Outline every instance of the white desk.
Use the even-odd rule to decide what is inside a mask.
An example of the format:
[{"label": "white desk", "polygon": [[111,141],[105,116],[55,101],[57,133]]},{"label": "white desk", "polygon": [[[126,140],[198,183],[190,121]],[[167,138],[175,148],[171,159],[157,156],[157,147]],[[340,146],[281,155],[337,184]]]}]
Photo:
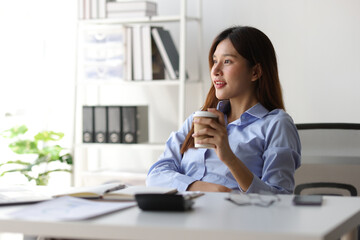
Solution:
[{"label": "white desk", "polygon": [[91,220],[71,222],[37,222],[12,219],[5,214],[21,207],[0,207],[0,232],[15,232],[30,235],[91,239],[213,239],[274,239],[278,240],[299,239],[336,239],[360,225],[360,199],[348,197],[325,197],[322,207],[296,207],[291,204],[292,195],[281,196],[281,201],[267,208],[255,206],[238,206],[224,199],[228,195],[224,193],[206,193],[205,195],[197,199],[192,212],[145,212],[136,207],[118,212]]}]

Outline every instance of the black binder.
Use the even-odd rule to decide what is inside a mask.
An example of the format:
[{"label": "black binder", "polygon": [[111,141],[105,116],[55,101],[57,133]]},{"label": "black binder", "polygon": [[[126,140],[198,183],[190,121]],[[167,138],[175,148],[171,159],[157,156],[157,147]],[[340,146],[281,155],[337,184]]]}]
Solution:
[{"label": "black binder", "polygon": [[83,106],[83,142],[86,143],[90,143],[94,142],[94,111],[93,107],[89,106]]},{"label": "black binder", "polygon": [[137,141],[137,122],[136,115],[137,111],[136,106],[123,106],[122,109],[122,143],[136,143]]},{"label": "black binder", "polygon": [[94,121],[95,131],[95,142],[98,143],[105,143],[107,139],[107,108],[104,106],[95,106],[94,109],[94,115],[95,123]]},{"label": "black binder", "polygon": [[120,109],[122,109],[122,143],[139,143],[148,141],[148,106],[124,106]]},{"label": "black binder", "polygon": [[121,115],[121,107],[119,106],[109,106],[108,109],[107,113],[108,115],[108,135],[107,133],[108,138],[107,142],[110,143],[120,143],[122,138],[121,133],[122,120]]}]

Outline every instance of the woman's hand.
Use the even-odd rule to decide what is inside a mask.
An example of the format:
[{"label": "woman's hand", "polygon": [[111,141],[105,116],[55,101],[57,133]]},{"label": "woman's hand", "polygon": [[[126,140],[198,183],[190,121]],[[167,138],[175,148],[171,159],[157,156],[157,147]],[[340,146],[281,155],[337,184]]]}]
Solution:
[{"label": "woman's hand", "polygon": [[187,191],[193,191],[212,192],[229,192],[232,190],[222,185],[206,182],[200,181],[196,181],[189,185],[189,186],[187,189]]},{"label": "woman's hand", "polygon": [[[219,117],[219,122],[211,118],[195,118],[193,123],[198,123],[206,125],[209,125],[209,127],[201,129],[193,134],[192,136],[195,137],[206,135],[211,136],[197,141],[198,144],[211,144],[215,146],[215,150],[217,155],[222,162],[227,166],[241,188],[246,191],[252,182],[253,178],[253,174],[245,165],[241,160],[237,158],[235,154],[231,150],[228,139],[227,129],[225,125],[224,115],[223,113],[212,108],[209,108],[208,111],[214,113]],[[199,184],[194,182],[193,184]],[[211,188],[215,186],[209,186]],[[203,187],[208,187],[206,186],[200,186]],[[191,188],[191,185],[188,187]]]},{"label": "woman's hand", "polygon": [[233,153],[229,145],[228,138],[227,130],[225,124],[224,114],[221,112],[213,108],[209,108],[208,111],[213,113],[218,116],[218,120],[211,118],[195,118],[193,122],[210,126],[208,128],[204,128],[193,134],[192,136],[195,137],[206,135],[211,136],[197,141],[198,144],[211,144],[215,146],[215,150],[218,157],[226,164],[230,161],[236,159],[236,157]]}]

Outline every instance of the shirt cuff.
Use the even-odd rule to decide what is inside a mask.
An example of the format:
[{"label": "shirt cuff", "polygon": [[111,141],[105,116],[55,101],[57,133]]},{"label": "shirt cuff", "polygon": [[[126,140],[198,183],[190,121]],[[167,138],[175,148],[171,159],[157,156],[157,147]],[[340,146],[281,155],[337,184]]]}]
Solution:
[{"label": "shirt cuff", "polygon": [[262,180],[255,175],[253,173],[253,178],[252,182],[248,188],[246,192],[247,193],[258,193],[260,189],[264,189],[263,185],[265,184],[266,185]]},{"label": "shirt cuff", "polygon": [[172,184],[172,187],[177,188],[179,192],[181,192],[186,191],[189,185],[196,181],[197,181],[197,179],[184,175],[180,175],[175,178]]},{"label": "shirt cuff", "polygon": [[240,191],[248,193],[259,193],[261,190],[266,191],[270,191],[269,188],[269,186],[260,179],[260,178],[253,174],[253,178],[252,182],[248,188],[247,191],[245,191],[239,186]]}]

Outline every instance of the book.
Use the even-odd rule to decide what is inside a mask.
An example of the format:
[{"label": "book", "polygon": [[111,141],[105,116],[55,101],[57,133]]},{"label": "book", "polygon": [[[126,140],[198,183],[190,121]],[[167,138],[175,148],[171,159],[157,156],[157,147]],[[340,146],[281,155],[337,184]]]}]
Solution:
[{"label": "book", "polygon": [[143,55],[142,59],[143,63],[142,62],[143,68],[143,80],[148,81],[153,79],[152,72],[152,57],[151,38],[151,26],[147,25],[143,25],[142,27],[141,25],[142,37],[142,49]]},{"label": "book", "polygon": [[133,76],[133,62],[132,58],[133,54],[132,33],[132,27],[127,27],[126,30],[126,54],[125,58],[126,74],[125,80],[132,80]]},{"label": "book", "polygon": [[90,15],[91,13],[90,18],[93,19],[97,19],[99,17],[98,10],[99,9],[98,4],[98,0],[90,0]]},{"label": "book", "polygon": [[78,19],[85,19],[85,9],[86,5],[85,7],[86,1],[84,0],[78,0]]},{"label": "book", "polygon": [[84,0],[83,5],[83,19],[90,19],[91,17],[91,0]]},{"label": "book", "polygon": [[135,199],[135,194],[149,194],[147,193],[156,194],[176,194],[178,189],[174,188],[167,187],[149,186],[130,186],[123,189],[118,190],[114,191],[108,193],[103,196],[103,199],[108,200],[115,200],[130,201],[134,201]]},{"label": "book", "polygon": [[90,199],[98,199],[103,197],[103,195],[116,190],[122,189],[126,187],[126,185],[117,183],[108,183],[110,184],[106,184],[95,186],[91,186],[75,188],[70,189],[59,194],[54,195],[53,197],[57,197],[68,196],[83,198]]},{"label": "book", "polygon": [[132,11],[149,11],[156,12],[157,10],[157,4],[156,2],[146,1],[113,1],[107,3],[107,10],[108,12],[115,11],[127,12]]},{"label": "book", "polygon": [[151,30],[157,27],[152,27],[148,25],[144,25],[143,27],[142,25],[142,47],[143,53],[143,79],[146,81],[152,80],[163,79],[165,78],[165,74],[164,72],[165,66],[161,57],[159,50],[156,45],[151,33]]},{"label": "book", "polygon": [[162,58],[167,71],[171,79],[178,79],[179,75],[179,55],[173,40],[170,34],[170,32],[164,29],[160,28],[153,28],[152,31],[152,35],[161,55]]},{"label": "book", "polygon": [[143,55],[142,46],[142,34],[141,25],[134,25],[132,31],[132,41],[133,53],[132,58],[133,76],[133,80],[137,81],[142,80],[143,80],[143,63],[142,59]]},{"label": "book", "polygon": [[106,8],[107,0],[98,0],[98,18],[106,18],[106,12],[107,12]]},{"label": "book", "polygon": [[165,65],[162,58],[159,50],[154,40],[153,36],[151,36],[151,40],[152,58],[152,79],[155,80],[164,80],[165,78]]},{"label": "book", "polygon": [[127,186],[123,184],[113,183],[108,183],[110,184],[105,184],[97,186],[83,187],[79,188],[75,188],[67,192],[55,195],[52,197],[58,198],[56,197],[69,196],[90,199],[118,200],[117,201],[135,201],[135,194],[142,193],[150,193],[173,194],[177,193],[177,189],[175,188],[162,187],[150,186]]},{"label": "book", "polygon": [[149,11],[132,11],[128,12],[107,12],[107,18],[123,18],[140,17],[149,17],[158,15],[155,13],[157,12]]}]

